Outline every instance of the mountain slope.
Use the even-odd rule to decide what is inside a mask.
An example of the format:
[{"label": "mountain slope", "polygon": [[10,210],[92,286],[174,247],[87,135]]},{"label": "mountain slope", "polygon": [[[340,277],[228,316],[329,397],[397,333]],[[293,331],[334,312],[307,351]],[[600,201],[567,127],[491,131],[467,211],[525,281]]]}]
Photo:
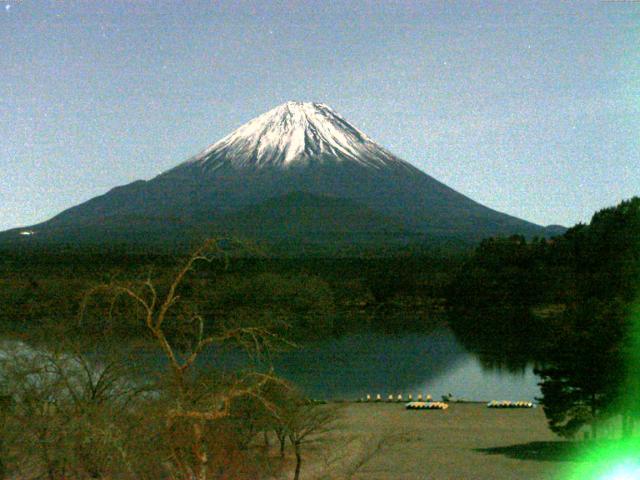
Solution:
[{"label": "mountain slope", "polygon": [[[258,239],[289,234],[323,237],[322,231],[330,232],[359,230],[377,237],[383,233],[389,241],[405,238],[407,233],[436,238],[448,237],[475,240],[492,235],[521,233],[528,236],[545,234],[542,227],[487,208],[450,188],[390,153],[323,104],[288,102],[250,121],[197,155],[149,181],[139,181],[120,187],[63,212],[44,223],[27,228],[36,233],[28,239],[46,238],[50,241],[110,241],[115,238],[164,239],[169,243],[178,238],[224,232],[241,234]],[[0,234],[0,240],[16,239],[17,231]],[[289,215],[283,209],[283,199],[289,207]],[[308,215],[298,215],[306,207]],[[355,221],[360,214],[365,221]]]},{"label": "mountain slope", "polygon": [[343,198],[320,196],[304,192],[293,192],[285,195],[271,198],[261,203],[245,207],[224,216],[210,224],[211,231],[227,231],[240,237],[261,238],[274,241],[291,240],[303,240],[315,243],[321,243],[325,241],[340,242],[356,242],[363,239],[382,238],[390,232],[399,235],[406,231],[407,236],[411,234],[401,222],[384,216],[371,208]]}]

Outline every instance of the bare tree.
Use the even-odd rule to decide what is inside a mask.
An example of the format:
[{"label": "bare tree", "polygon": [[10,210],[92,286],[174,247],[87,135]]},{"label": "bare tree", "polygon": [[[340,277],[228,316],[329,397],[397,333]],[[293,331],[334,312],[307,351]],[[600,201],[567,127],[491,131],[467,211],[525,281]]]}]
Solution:
[{"label": "bare tree", "polygon": [[[214,386],[210,384],[203,389],[193,368],[199,355],[210,346],[233,343],[241,347],[252,356],[259,356],[281,340],[273,331],[272,325],[241,325],[218,324],[213,332],[205,328],[205,321],[195,308],[177,308],[181,299],[179,291],[186,277],[198,262],[210,262],[217,260],[227,265],[229,248],[237,248],[238,244],[222,239],[213,239],[206,242],[191,255],[179,269],[163,294],[149,277],[144,282],[114,282],[97,286],[88,292],[82,305],[81,322],[91,299],[100,294],[110,295],[112,306],[121,296],[130,299],[137,308],[141,309],[144,325],[168,362],[170,373],[170,404],[166,407],[165,416],[167,431],[171,432],[188,430],[190,447],[185,449],[175,445],[171,449],[170,459],[172,475],[176,478],[202,480],[209,478],[209,455],[207,441],[207,430],[212,423],[230,417],[233,403],[238,399],[250,397],[261,403],[264,408],[275,412],[276,406],[262,394],[263,387],[270,382],[279,382],[271,370],[264,372],[251,371],[244,374],[232,376]],[[181,336],[167,333],[167,325],[174,310],[179,312],[177,322],[183,328]]]},{"label": "bare tree", "polygon": [[301,471],[303,456],[303,449],[307,446],[322,441],[324,436],[334,429],[338,417],[335,405],[317,404],[297,395],[292,395],[288,401],[281,404],[276,412],[278,428],[282,434],[283,432],[291,443],[295,457],[294,480],[299,480]]},{"label": "bare tree", "polygon": [[13,406],[4,415],[7,423],[5,431],[14,451],[19,452],[23,471],[31,471],[38,477],[40,469],[46,478],[58,479],[65,475],[98,478],[118,470],[114,450],[103,433],[108,431],[112,437],[126,437],[128,424],[124,419],[129,416],[132,403],[148,390],[148,383],[132,374],[131,364],[125,355],[113,356],[104,352],[99,360],[89,352],[77,349],[78,345],[57,337],[54,348],[33,348],[21,343],[3,349],[0,366]]}]

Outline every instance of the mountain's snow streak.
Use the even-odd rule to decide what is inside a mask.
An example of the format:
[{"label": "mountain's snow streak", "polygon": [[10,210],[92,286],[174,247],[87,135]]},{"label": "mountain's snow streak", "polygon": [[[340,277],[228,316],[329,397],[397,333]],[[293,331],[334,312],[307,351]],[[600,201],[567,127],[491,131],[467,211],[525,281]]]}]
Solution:
[{"label": "mountain's snow streak", "polygon": [[275,167],[284,168],[312,162],[345,161],[354,161],[362,165],[378,169],[393,164],[409,165],[378,145],[362,132],[350,124],[326,105],[317,103],[287,102],[253,119],[206,149],[188,161],[188,163],[200,163],[205,170],[214,170],[226,163],[238,167]]}]

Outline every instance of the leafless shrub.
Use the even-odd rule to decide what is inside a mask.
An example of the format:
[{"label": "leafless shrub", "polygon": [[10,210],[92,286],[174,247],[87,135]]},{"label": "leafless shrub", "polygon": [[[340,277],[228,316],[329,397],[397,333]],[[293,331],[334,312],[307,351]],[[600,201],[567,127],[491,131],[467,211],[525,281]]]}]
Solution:
[{"label": "leafless shrub", "polygon": [[[101,294],[111,296],[111,307],[122,297],[128,298],[142,314],[143,323],[154,342],[161,350],[169,366],[170,376],[164,383],[163,401],[165,427],[167,434],[163,437],[169,451],[167,463],[171,478],[203,480],[220,476],[220,465],[213,461],[220,451],[228,451],[230,446],[220,431],[229,427],[229,422],[221,422],[233,417],[233,406],[245,401],[257,402],[264,409],[275,411],[275,405],[261,393],[266,384],[279,382],[271,370],[264,372],[252,371],[224,377],[214,375],[206,380],[193,368],[199,355],[212,345],[236,344],[254,358],[259,358],[282,339],[274,333],[271,325],[239,323],[218,323],[215,329],[205,328],[205,320],[193,306],[180,305],[179,290],[187,275],[197,262],[228,261],[228,240],[213,239],[207,242],[194,252],[178,271],[164,292],[160,293],[150,278],[142,282],[111,283],[97,286],[88,293],[82,307],[83,315],[92,297]],[[172,320],[180,326],[171,334],[167,334],[167,323]]]}]

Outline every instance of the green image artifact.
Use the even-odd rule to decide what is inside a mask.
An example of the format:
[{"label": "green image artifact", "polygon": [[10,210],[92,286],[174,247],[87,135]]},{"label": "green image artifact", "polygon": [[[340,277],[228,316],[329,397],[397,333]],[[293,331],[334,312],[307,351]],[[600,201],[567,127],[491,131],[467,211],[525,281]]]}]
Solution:
[{"label": "green image artifact", "polygon": [[640,300],[631,308],[630,329],[628,336],[626,362],[626,381],[624,385],[624,392],[620,400],[620,408],[622,423],[622,438],[618,440],[602,440],[591,445],[587,445],[578,452],[577,458],[578,462],[564,478],[571,480],[635,480],[640,479],[640,437],[634,435],[633,423],[640,413]]}]

